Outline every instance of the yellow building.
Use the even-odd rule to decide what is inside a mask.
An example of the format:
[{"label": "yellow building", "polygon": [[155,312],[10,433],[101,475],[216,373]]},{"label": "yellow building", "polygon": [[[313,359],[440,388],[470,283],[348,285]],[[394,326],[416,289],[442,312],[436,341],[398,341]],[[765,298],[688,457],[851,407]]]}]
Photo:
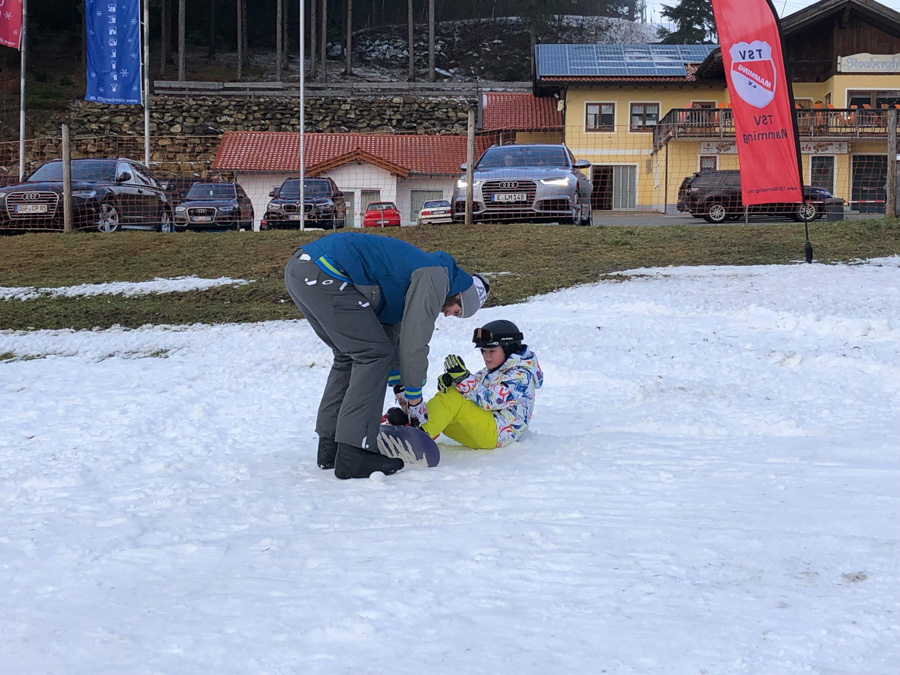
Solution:
[{"label": "yellow building", "polygon": [[[564,117],[564,139],[577,158],[591,160],[595,209],[675,212],[678,188],[684,178],[700,170],[739,168],[721,51],[715,45],[537,45],[535,55],[535,95],[557,98]],[[782,20],[786,65],[793,88],[803,162],[803,180],[807,184],[828,188],[856,210],[883,212],[887,169],[887,125],[890,111],[900,109],[900,14],[872,0],[824,0]]]}]

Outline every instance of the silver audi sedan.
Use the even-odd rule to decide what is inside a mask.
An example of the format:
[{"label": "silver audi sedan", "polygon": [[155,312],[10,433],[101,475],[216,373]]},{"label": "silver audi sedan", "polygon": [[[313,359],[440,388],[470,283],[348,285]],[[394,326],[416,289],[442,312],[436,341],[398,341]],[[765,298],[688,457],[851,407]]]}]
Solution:
[{"label": "silver audi sedan", "polygon": [[[592,222],[591,194],[592,188],[590,178],[582,171],[591,168],[588,160],[576,160],[569,149],[563,144],[530,144],[526,145],[495,145],[485,151],[475,164],[473,171],[473,218],[475,222],[498,221],[533,222],[561,222],[589,226]],[[465,173],[457,181],[452,199],[454,221],[464,220],[467,182]],[[464,163],[460,168],[465,172],[466,168]]]}]

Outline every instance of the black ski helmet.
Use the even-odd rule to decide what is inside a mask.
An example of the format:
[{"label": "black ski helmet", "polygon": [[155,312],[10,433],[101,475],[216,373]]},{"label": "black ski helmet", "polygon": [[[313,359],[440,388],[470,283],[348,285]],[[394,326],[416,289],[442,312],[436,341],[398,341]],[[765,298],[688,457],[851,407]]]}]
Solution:
[{"label": "black ski helmet", "polygon": [[501,346],[507,359],[513,353],[521,353],[523,349],[523,334],[513,322],[506,320],[494,320],[475,330],[473,337],[473,341],[477,349]]}]

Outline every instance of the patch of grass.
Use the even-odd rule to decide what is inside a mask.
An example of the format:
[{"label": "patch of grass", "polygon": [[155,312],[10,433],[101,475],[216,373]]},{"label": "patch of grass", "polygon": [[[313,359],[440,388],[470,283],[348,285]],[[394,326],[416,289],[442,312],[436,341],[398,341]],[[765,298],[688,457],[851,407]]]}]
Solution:
[{"label": "patch of grass", "polygon": [[[322,235],[321,231],[277,231],[262,233],[186,234],[170,235],[140,232],[114,234],[36,234],[0,238],[0,286],[58,287],[119,281],[133,282],[192,275],[204,278],[228,277],[255,281],[250,285],[216,287],[209,290],[128,297],[115,295],[0,301],[0,329],[82,329],[161,324],[248,322],[300,318],[283,285],[283,267],[296,247]],[[470,226],[438,226],[377,231],[377,235],[404,239],[428,251],[443,250],[453,255],[464,269],[492,274],[491,305],[504,305],[577,284],[596,282],[611,273],[635,268],[686,265],[730,265],[785,264],[803,261],[805,239],[802,226],[787,223],[778,225],[614,228],[499,224]],[[900,254],[900,219],[816,223],[809,228],[817,261],[824,264]]]}]

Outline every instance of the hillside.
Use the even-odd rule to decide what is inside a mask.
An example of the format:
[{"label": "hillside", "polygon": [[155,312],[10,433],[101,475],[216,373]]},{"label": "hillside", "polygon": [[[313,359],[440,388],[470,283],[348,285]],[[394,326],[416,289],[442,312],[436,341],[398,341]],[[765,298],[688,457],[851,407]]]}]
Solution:
[{"label": "hillside", "polygon": [[[437,79],[445,81],[526,81],[531,79],[530,36],[518,19],[499,18],[440,22],[436,27],[435,52]],[[26,123],[28,138],[58,133],[52,114],[67,107],[70,101],[82,99],[84,92],[84,68],[81,58],[71,58],[81,50],[79,44],[56,34],[45,34],[32,41],[28,53]],[[353,73],[345,75],[341,43],[329,42],[328,80],[333,82],[345,80],[370,81],[406,81],[408,76],[407,25],[399,24],[356,31],[353,42]],[[617,19],[582,16],[559,16],[538,36],[539,43],[654,42],[655,27]],[[0,142],[18,139],[18,56],[9,49],[0,62]],[[236,53],[226,51],[209,58],[204,47],[189,48],[186,61],[187,80],[196,81],[232,81],[236,79]],[[244,81],[274,81],[276,72],[274,51],[251,51],[251,66],[245,69]],[[428,46],[427,26],[416,25],[416,79],[424,80],[427,76]],[[152,80],[177,78],[175,64],[169,65],[164,79],[158,72],[158,42],[151,45]],[[284,80],[297,80],[297,56],[290,56]]]}]

